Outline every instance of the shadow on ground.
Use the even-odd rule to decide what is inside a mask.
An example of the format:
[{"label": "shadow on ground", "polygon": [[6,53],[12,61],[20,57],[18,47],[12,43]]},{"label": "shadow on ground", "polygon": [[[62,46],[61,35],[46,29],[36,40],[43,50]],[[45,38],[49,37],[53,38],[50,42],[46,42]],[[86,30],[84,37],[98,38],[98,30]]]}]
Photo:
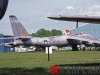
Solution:
[{"label": "shadow on ground", "polygon": [[37,68],[30,69],[22,68],[0,68],[0,75],[48,75],[49,73],[48,74],[48,69],[45,68],[45,69],[41,67],[37,67]]},{"label": "shadow on ground", "polygon": [[91,66],[100,66],[100,63],[80,63],[78,64],[58,64],[58,66],[71,66],[69,67],[73,66],[77,67],[78,66],[82,66],[86,67]]},{"label": "shadow on ground", "polygon": [[58,74],[61,75],[100,75],[100,63],[85,63],[83,64],[63,64],[57,65],[59,68],[59,70]]},{"label": "shadow on ground", "polygon": [[[58,64],[57,66],[59,67],[59,71],[57,75],[74,75],[75,72],[75,75],[81,75],[79,74],[84,75],[100,75],[99,73],[100,73],[99,70],[100,72],[100,63],[86,63],[82,64]],[[52,75],[49,73],[50,69],[41,67],[37,67],[35,68],[30,69],[24,68],[0,68],[0,75]],[[96,72],[96,68],[97,70],[98,72]],[[54,65],[56,65],[55,63]]]}]

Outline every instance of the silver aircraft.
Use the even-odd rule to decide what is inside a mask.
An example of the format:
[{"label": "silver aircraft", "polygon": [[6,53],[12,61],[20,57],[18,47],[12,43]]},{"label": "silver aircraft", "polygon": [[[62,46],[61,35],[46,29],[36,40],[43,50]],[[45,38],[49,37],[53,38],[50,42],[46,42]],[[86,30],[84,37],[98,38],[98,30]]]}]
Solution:
[{"label": "silver aircraft", "polygon": [[62,15],[55,15],[53,16],[49,16],[48,18],[56,20],[68,21],[79,22],[83,22],[94,23],[98,23],[99,25],[100,21],[100,16],[95,16],[81,15],[70,15],[66,16]]},{"label": "silver aircraft", "polygon": [[11,37],[15,39],[15,41],[14,42],[6,43],[5,46],[10,47],[14,47],[22,45],[25,46],[32,46],[41,47],[54,46],[63,47],[68,45],[68,43],[66,35],[58,36],[43,37],[32,37],[28,35],[28,33],[21,23],[19,22],[16,16],[12,15],[10,16],[9,16],[12,28],[12,29],[14,36],[15,37]]},{"label": "silver aircraft", "polygon": [[[87,46],[100,46],[100,42],[99,40],[94,38],[94,37],[87,33],[81,33],[77,35],[73,35],[70,31],[71,30],[66,29],[68,30],[65,30],[65,34],[67,35],[56,36],[44,37],[33,37],[29,36],[27,31],[26,30],[23,26],[14,15],[10,15],[12,16],[9,16],[13,32],[14,36],[15,37],[10,37],[10,38],[14,38],[15,40],[16,41],[12,42],[1,44],[4,45],[8,47],[13,47],[22,46],[26,47],[29,46],[42,47],[42,48],[50,46],[55,46],[62,47],[71,46],[72,48],[72,50],[78,50],[77,44],[78,45],[79,45],[83,44]],[[5,38],[8,39],[9,39],[9,38]]]},{"label": "silver aircraft", "polygon": [[47,18],[51,19],[63,21],[70,21],[77,22],[76,25],[76,29],[78,26],[78,22],[92,23],[95,23],[100,24],[100,16],[95,16],[81,15],[67,15],[69,16],[61,15],[52,15],[54,16],[50,16]]}]

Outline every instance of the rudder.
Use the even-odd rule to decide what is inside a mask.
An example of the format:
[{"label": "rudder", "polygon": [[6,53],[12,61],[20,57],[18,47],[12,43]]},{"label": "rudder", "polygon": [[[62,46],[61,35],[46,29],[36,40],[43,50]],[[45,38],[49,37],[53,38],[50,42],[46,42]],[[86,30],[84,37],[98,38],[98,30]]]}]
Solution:
[{"label": "rudder", "polygon": [[21,23],[19,22],[16,16],[12,15],[9,16],[10,19],[12,30],[15,37],[25,36],[29,36],[28,33]]}]

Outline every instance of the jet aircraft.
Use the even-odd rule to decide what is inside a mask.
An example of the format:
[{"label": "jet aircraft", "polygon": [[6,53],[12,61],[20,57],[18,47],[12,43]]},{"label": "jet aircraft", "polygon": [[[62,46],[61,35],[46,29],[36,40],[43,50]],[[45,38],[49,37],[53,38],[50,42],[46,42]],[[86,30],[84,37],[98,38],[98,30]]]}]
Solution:
[{"label": "jet aircraft", "polygon": [[100,23],[100,16],[91,16],[83,15],[85,16],[81,15],[70,15],[66,16],[62,15],[55,15],[57,16],[52,16],[48,17],[48,18],[56,20],[69,21],[78,22],[82,22],[95,23]]},{"label": "jet aircraft", "polygon": [[93,23],[95,23],[100,24],[100,16],[94,16],[80,15],[70,15],[66,16],[62,15],[52,15],[54,16],[50,16],[47,18],[51,19],[63,21],[70,21],[77,22],[76,27],[77,29],[78,25],[78,22]]},{"label": "jet aircraft", "polygon": [[1,44],[6,46],[9,47],[25,46],[23,47],[31,46],[40,47],[42,48],[51,46],[55,46],[62,47],[71,46],[72,48],[72,50],[78,50],[78,49],[77,45],[81,45],[82,44],[91,46],[90,45],[96,46],[100,46],[100,42],[99,40],[94,38],[94,37],[89,34],[84,33],[82,34],[74,35],[69,31],[71,30],[67,30],[65,31],[66,33],[65,32],[66,35],[57,36],[43,37],[32,37],[28,35],[28,33],[21,23],[20,23],[16,17],[17,16],[12,15],[10,16],[9,16],[11,23],[12,28],[14,36],[15,37],[11,37],[9,38],[13,38],[16,40],[13,42]]},{"label": "jet aircraft", "polygon": [[21,23],[19,22],[16,16],[12,15],[10,16],[9,16],[12,28],[12,29],[14,36],[15,40],[16,38],[15,42],[8,43],[4,44],[8,47],[15,47],[20,45],[27,46],[32,46],[41,47],[54,46],[63,47],[68,45],[68,43],[66,35],[57,36],[43,37],[32,37],[28,35],[28,33]]},{"label": "jet aircraft", "polygon": [[0,0],[0,21],[2,19],[6,11],[8,5],[8,1],[10,0]]}]

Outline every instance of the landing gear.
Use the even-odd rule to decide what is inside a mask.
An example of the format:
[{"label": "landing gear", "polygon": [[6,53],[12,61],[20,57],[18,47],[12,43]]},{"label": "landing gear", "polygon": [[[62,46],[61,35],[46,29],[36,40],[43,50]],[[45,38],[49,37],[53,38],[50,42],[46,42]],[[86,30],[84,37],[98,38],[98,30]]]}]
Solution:
[{"label": "landing gear", "polygon": [[36,51],[45,51],[45,47],[38,47],[40,46],[36,47]]},{"label": "landing gear", "polygon": [[77,45],[72,45],[72,51],[78,51],[78,49]]}]

